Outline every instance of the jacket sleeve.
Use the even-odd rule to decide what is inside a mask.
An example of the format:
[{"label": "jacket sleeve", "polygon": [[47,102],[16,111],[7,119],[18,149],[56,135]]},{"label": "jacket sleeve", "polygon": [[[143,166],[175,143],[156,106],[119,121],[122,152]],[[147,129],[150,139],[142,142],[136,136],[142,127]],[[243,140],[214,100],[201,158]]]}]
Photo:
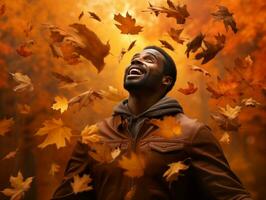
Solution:
[{"label": "jacket sleeve", "polygon": [[194,174],[195,174],[196,180],[200,186],[200,189],[212,199],[219,200],[252,200],[250,195],[244,188],[240,181],[230,168],[228,163],[225,157],[222,149],[219,143],[212,133],[210,128],[206,125],[202,125],[198,130],[192,139],[190,150],[191,158],[192,158],[191,167]]},{"label": "jacket sleeve", "polygon": [[52,198],[50,199],[53,200],[95,200],[94,192],[93,190],[85,192],[83,192],[75,194],[72,189],[71,184],[72,181],[73,183],[73,178],[76,174],[81,176],[84,174],[89,174],[89,163],[88,150],[88,146],[78,141],[75,146],[70,159],[67,164],[64,174],[64,176],[63,180],[59,186],[54,193]]}]

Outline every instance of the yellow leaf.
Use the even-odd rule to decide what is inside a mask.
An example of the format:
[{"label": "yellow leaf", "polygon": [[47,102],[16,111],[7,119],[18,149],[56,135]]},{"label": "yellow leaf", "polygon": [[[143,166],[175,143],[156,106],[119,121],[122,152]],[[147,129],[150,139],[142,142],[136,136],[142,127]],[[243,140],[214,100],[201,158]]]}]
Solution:
[{"label": "yellow leaf", "polygon": [[2,158],[2,160],[5,160],[10,159],[15,157],[19,149],[18,148],[14,151],[12,151],[7,154],[7,155]]},{"label": "yellow leaf", "polygon": [[240,102],[243,104],[248,107],[248,106],[253,107],[258,106],[256,105],[260,105],[261,104],[252,98],[247,98],[245,99],[244,99]]},{"label": "yellow leaf", "polygon": [[223,143],[229,144],[230,142],[230,134],[229,136],[228,132],[224,132],[224,133],[220,139],[219,141]]},{"label": "yellow leaf", "polygon": [[47,120],[43,123],[44,127],[40,128],[36,134],[36,135],[41,136],[46,135],[46,139],[42,143],[38,145],[39,148],[43,148],[51,144],[56,144],[57,149],[58,148],[66,146],[66,140],[70,141],[70,137],[72,136],[71,131],[71,129],[65,126],[64,125],[62,120],[60,119],[53,119],[51,120]]},{"label": "yellow leaf", "polygon": [[135,153],[131,153],[131,156],[128,158],[124,156],[121,159],[118,164],[119,164],[120,167],[125,170],[124,174],[127,176],[132,177],[139,177],[143,176],[144,172],[145,165],[144,158],[140,155],[136,155]]},{"label": "yellow leaf", "polygon": [[20,73],[10,73],[13,77],[14,80],[18,83],[20,84],[18,85],[13,89],[16,93],[16,91],[20,92],[25,91],[33,91],[34,88],[31,82],[31,79],[26,75],[24,75]]},{"label": "yellow leaf", "polygon": [[125,94],[124,94],[118,90],[119,89],[112,87],[114,86],[108,86],[108,90],[107,91],[103,90],[100,91],[103,96],[104,97],[109,100],[117,102],[118,101],[120,101],[126,98]]},{"label": "yellow leaf", "polygon": [[53,176],[56,174],[54,173],[57,173],[59,171],[60,167],[61,166],[55,163],[52,163],[50,167],[49,174]]},{"label": "yellow leaf", "polygon": [[115,148],[111,153],[111,157],[112,155],[113,160],[119,156],[121,152],[120,148],[119,147]]},{"label": "yellow leaf", "polygon": [[89,182],[90,184],[92,180],[89,175],[84,174],[81,178],[79,175],[75,175],[74,178],[74,182],[71,182],[71,186],[72,188],[74,193],[76,194],[80,192],[88,191],[93,189],[93,187],[92,186],[88,186]]},{"label": "yellow leaf", "polygon": [[169,168],[163,175],[164,179],[165,178],[167,182],[171,182],[178,179],[179,174],[180,176],[180,171],[183,170],[189,169],[188,168],[189,166],[185,164],[181,161],[177,161],[179,162],[175,162],[168,165],[169,167]]},{"label": "yellow leaf", "polygon": [[98,124],[93,124],[95,125],[88,126],[88,125],[82,130],[81,135],[82,139],[82,143],[87,144],[98,142],[103,138],[97,134],[97,133],[99,129],[97,125]]},{"label": "yellow leaf", "polygon": [[114,160],[111,154],[111,149],[108,145],[99,143],[93,143],[91,146],[92,151],[89,151],[89,155],[95,160],[101,163],[109,163],[113,161]]},{"label": "yellow leaf", "polygon": [[219,112],[226,117],[231,120],[236,118],[241,110],[241,107],[239,106],[234,107],[234,108],[227,104],[225,108],[220,107],[220,111]]},{"label": "yellow leaf", "polygon": [[9,132],[11,127],[14,123],[14,122],[13,118],[8,118],[10,119],[4,119],[0,121],[0,136],[4,136],[5,134],[5,133]]},{"label": "yellow leaf", "polygon": [[172,138],[177,136],[181,134],[182,132],[181,126],[180,124],[175,117],[169,116],[165,117],[164,116],[163,120],[156,119],[152,119],[151,122],[159,127],[159,129],[154,132],[154,134],[165,138]]},{"label": "yellow leaf", "polygon": [[11,200],[20,200],[24,195],[24,193],[30,189],[30,185],[33,179],[33,177],[31,177],[27,178],[24,182],[23,179],[24,179],[20,171],[19,170],[17,177],[15,177],[11,176],[9,180],[13,188],[7,188],[1,191],[4,195],[12,197],[11,198]]},{"label": "yellow leaf", "polygon": [[53,104],[52,109],[56,110],[60,110],[61,114],[62,113],[68,109],[68,101],[65,97],[61,97],[57,96],[55,98],[56,103]]}]

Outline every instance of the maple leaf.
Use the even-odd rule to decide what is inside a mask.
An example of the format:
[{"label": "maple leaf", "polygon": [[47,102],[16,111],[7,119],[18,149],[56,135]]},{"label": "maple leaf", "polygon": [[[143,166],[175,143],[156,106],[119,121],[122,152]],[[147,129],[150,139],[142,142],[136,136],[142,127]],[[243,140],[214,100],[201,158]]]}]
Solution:
[{"label": "maple leaf", "polygon": [[128,192],[126,194],[124,198],[124,200],[132,200],[134,195],[136,192],[136,185],[132,186]]},{"label": "maple leaf", "polygon": [[88,11],[89,15],[90,13],[91,18],[92,18],[100,22],[101,22],[101,20],[99,16],[93,12]]},{"label": "maple leaf", "polygon": [[53,176],[55,175],[55,173],[59,172],[60,168],[60,165],[56,164],[57,163],[52,163],[50,167],[49,174]]},{"label": "maple leaf", "polygon": [[137,153],[132,152],[130,156],[130,157],[123,156],[119,161],[118,163],[119,167],[120,167],[125,170],[124,173],[127,176],[133,178],[137,178],[143,176],[144,172],[145,165],[144,158],[140,155],[135,154]]},{"label": "maple leaf", "polygon": [[188,81],[187,84],[188,84],[188,88],[179,88],[178,91],[186,95],[188,95],[192,94],[196,92],[198,88],[197,87],[196,88],[194,84]]},{"label": "maple leaf", "polygon": [[89,89],[89,90],[78,95],[70,99],[68,103],[70,107],[71,106],[75,104],[79,104],[79,109],[82,109],[80,108],[85,107],[92,103],[94,100],[98,99],[102,99],[103,97],[101,93],[96,91],[94,91],[91,89]]},{"label": "maple leaf", "polygon": [[168,164],[169,168],[163,175],[163,176],[166,180],[166,181],[171,183],[172,182],[178,179],[178,175],[179,176],[181,171],[186,170],[189,168],[189,165],[186,165],[183,161],[179,161],[177,162],[173,162],[175,163]]},{"label": "maple leaf", "polygon": [[107,91],[103,90],[100,90],[100,94],[105,98],[109,100],[117,102],[118,101],[120,101],[126,98],[126,95],[121,92],[116,88],[115,88],[112,86],[108,86],[108,90]]},{"label": "maple leaf", "polygon": [[56,110],[60,110],[61,114],[62,113],[68,109],[68,100],[64,97],[57,96],[56,95],[55,100],[57,102],[52,105],[52,109]]},{"label": "maple leaf", "polygon": [[78,18],[80,21],[81,19],[84,15],[84,12],[83,11],[79,14]]},{"label": "maple leaf", "polygon": [[186,46],[187,46],[187,48],[185,52],[187,56],[188,58],[191,51],[194,53],[201,47],[203,39],[206,38],[204,37],[206,36],[201,33],[198,34],[198,35],[189,42],[188,42]]},{"label": "maple leaf", "polygon": [[138,25],[137,27],[136,24],[136,20],[127,12],[125,17],[123,17],[120,13],[116,15],[114,15],[114,20],[121,24],[115,24],[117,28],[121,31],[121,34],[129,34],[133,35],[137,34],[142,31],[142,29],[143,27]]},{"label": "maple leaf", "polygon": [[0,136],[4,136],[7,132],[9,132],[11,127],[14,123],[14,122],[13,118],[8,118],[10,119],[2,119],[0,122]]},{"label": "maple leaf", "polygon": [[10,159],[15,157],[19,149],[18,147],[15,151],[12,151],[10,152],[1,159],[4,160]]},{"label": "maple leaf", "polygon": [[95,160],[101,163],[109,163],[113,161],[115,159],[112,156],[112,151],[111,147],[104,143],[94,143],[90,145],[91,149],[89,152],[89,155]]},{"label": "maple leaf", "polygon": [[133,41],[132,41],[127,49],[127,50],[124,48],[122,48],[119,56],[119,63],[120,63],[126,53],[128,52],[135,46],[136,40],[135,40]]},{"label": "maple leaf", "polygon": [[180,124],[175,117],[169,116],[167,116],[162,119],[164,120],[154,119],[150,120],[151,123],[159,127],[159,129],[155,131],[154,130],[154,134],[165,138],[172,138],[178,136],[182,133],[181,125]]},{"label": "maple leaf", "polygon": [[236,67],[245,68],[251,67],[253,65],[253,61],[250,55],[247,56],[243,58],[239,57],[238,57],[234,60],[235,64]]},{"label": "maple leaf", "polygon": [[26,75],[22,75],[24,74],[18,72],[16,73],[10,73],[15,81],[20,84],[18,85],[13,89],[16,93],[16,91],[20,92],[27,91],[33,91],[34,88],[32,84],[31,79]]},{"label": "maple leaf", "polygon": [[82,143],[87,144],[98,142],[100,142],[102,138],[102,137],[97,134],[99,130],[98,126],[96,125],[98,124],[94,124],[90,126],[87,125],[82,131],[81,134],[82,139]]},{"label": "maple leaf", "polygon": [[186,5],[180,6],[182,5],[174,5],[173,1],[167,0],[168,8],[164,7],[160,7],[154,6],[150,3],[149,4],[148,11],[150,11],[154,12],[156,16],[157,16],[162,13],[162,14],[166,14],[166,17],[170,17],[176,19],[176,23],[179,24],[184,24],[187,17],[189,17],[189,14],[187,10],[187,6]]},{"label": "maple leaf", "polygon": [[226,116],[219,114],[217,115],[211,114],[211,118],[216,121],[221,129],[225,131],[238,131],[239,127],[241,126],[238,121],[239,120],[235,119],[231,120],[226,117]]},{"label": "maple leaf", "polygon": [[258,105],[262,105],[261,104],[252,98],[245,98],[247,99],[243,99],[241,102],[241,104],[243,104],[248,107],[254,107]]},{"label": "maple leaf", "polygon": [[22,114],[29,114],[31,110],[31,107],[29,105],[25,104],[19,104],[17,105],[18,111]]},{"label": "maple leaf", "polygon": [[193,71],[197,71],[203,73],[204,76],[208,76],[211,77],[211,74],[209,72],[202,68],[198,66],[194,65],[189,65],[191,66],[191,70]]},{"label": "maple leaf", "polygon": [[234,107],[234,108],[227,104],[225,108],[220,107],[220,111],[219,112],[226,117],[231,120],[236,118],[241,110],[241,107],[239,106]]},{"label": "maple leaf", "polygon": [[31,56],[33,54],[31,50],[30,49],[30,45],[31,47],[34,43],[34,41],[33,40],[29,40],[23,43],[17,48],[16,47],[16,51],[20,56],[25,57]]},{"label": "maple leaf", "polygon": [[173,51],[175,50],[171,44],[164,40],[159,40],[161,43],[163,48],[165,48],[169,49]]},{"label": "maple leaf", "polygon": [[228,27],[229,25],[235,34],[238,30],[236,24],[236,23],[233,17],[233,13],[230,13],[227,7],[223,6],[218,6],[218,11],[214,12],[216,13],[211,13],[213,16],[215,20],[219,20],[223,21],[224,25],[226,29],[226,31],[228,31]]},{"label": "maple leaf", "polygon": [[24,182],[23,178],[24,180],[23,176],[20,171],[19,171],[17,176],[15,177],[11,176],[9,180],[12,187],[13,188],[7,188],[1,191],[4,195],[12,197],[11,198],[11,200],[19,200],[24,196],[25,192],[26,192],[30,189],[30,185],[33,179],[33,177],[28,177]]},{"label": "maple leaf", "polygon": [[112,152],[111,150],[111,156],[113,160],[115,159],[120,155],[121,151],[120,147],[116,147]]},{"label": "maple leaf", "polygon": [[40,144],[37,146],[40,148],[44,148],[49,145],[54,144],[56,144],[57,149],[66,146],[66,140],[69,141],[70,141],[70,137],[72,136],[70,128],[66,127],[61,119],[54,119],[50,120],[47,120],[43,123],[44,127],[40,128],[35,135],[40,136],[46,135],[46,139]]},{"label": "maple leaf", "polygon": [[222,136],[219,141],[222,143],[224,143],[229,144],[230,142],[230,136],[228,132],[224,132]]},{"label": "maple leaf", "polygon": [[180,39],[180,35],[184,29],[177,29],[171,28],[168,32],[169,36],[175,41],[180,44],[183,44],[185,40],[181,38]]},{"label": "maple leaf", "polygon": [[219,34],[215,36],[216,40],[216,43],[214,44],[204,40],[204,43],[207,48],[202,50],[202,51],[196,54],[195,58],[198,60],[202,58],[203,58],[203,62],[202,60],[201,64],[204,64],[208,62],[216,56],[224,47],[226,39],[225,35],[221,35],[218,33]]},{"label": "maple leaf", "polygon": [[57,79],[60,81],[59,84],[59,88],[72,88],[78,86],[78,85],[86,82],[89,80],[86,80],[78,81],[71,78],[70,76],[62,74],[56,72],[52,72],[52,75]]},{"label": "maple leaf", "polygon": [[90,175],[84,174],[84,175],[80,177],[79,175],[75,175],[73,181],[72,183],[71,181],[71,186],[73,190],[74,193],[76,194],[80,192],[88,191],[93,189],[93,187],[88,185],[92,182],[92,178],[91,180]]}]

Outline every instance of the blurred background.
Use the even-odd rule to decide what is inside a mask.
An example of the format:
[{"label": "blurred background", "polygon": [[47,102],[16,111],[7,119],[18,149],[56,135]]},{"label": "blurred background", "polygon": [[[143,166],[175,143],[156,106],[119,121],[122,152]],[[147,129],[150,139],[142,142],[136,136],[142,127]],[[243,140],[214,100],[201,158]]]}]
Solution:
[{"label": "blurred background", "polygon": [[[254,199],[259,200],[265,199],[266,174],[265,170],[266,136],[265,106],[266,90],[265,78],[266,32],[265,22],[266,16],[266,3],[262,0],[196,0],[172,1],[176,4],[185,4],[190,15],[184,24],[177,24],[175,19],[167,17],[163,14],[156,15],[147,11],[149,6],[149,1],[152,5],[167,7],[167,2],[162,0],[142,1],[103,0],[99,1],[77,0],[18,0],[14,1],[2,0],[0,4],[0,127],[0,191],[10,187],[9,176],[16,176],[20,170],[24,178],[34,177],[29,189],[25,194],[24,199],[31,200],[45,200],[49,199],[62,178],[65,166],[75,143],[84,127],[111,115],[113,107],[122,99],[127,97],[127,93],[123,88],[123,73],[133,55],[148,45],[155,45],[162,46],[159,40],[163,40],[169,42],[175,50],[165,49],[175,60],[178,72],[177,81],[169,96],[176,98],[183,107],[186,114],[208,124],[221,144],[232,169],[239,177]],[[84,24],[89,29],[94,32],[104,45],[110,44],[110,53],[104,57],[105,66],[99,72],[90,60],[81,56],[78,62],[65,59],[68,50],[64,50],[64,58],[57,55],[51,47],[54,41],[51,37],[51,30],[43,24],[53,25],[61,28],[63,35],[72,23]],[[203,66],[200,60],[195,60],[193,52],[188,58],[185,53],[187,43],[200,33],[206,34],[205,39],[209,41],[215,41],[213,37],[219,33],[226,36],[225,46],[215,57]],[[65,126],[72,130],[70,141],[58,149],[54,143],[41,148],[37,146],[45,140],[45,136],[36,136],[37,131],[44,126],[44,121],[54,119],[61,119]],[[86,106],[70,105],[64,113],[52,108],[57,96],[64,97],[68,100],[90,89],[97,92],[103,90],[110,93],[109,98],[93,98]],[[136,21],[136,25],[143,26],[142,31],[137,34],[123,34],[115,25],[114,15],[120,14],[125,17],[127,11]],[[227,32],[221,20],[216,22],[211,14],[218,10],[218,5],[226,6],[232,13],[238,29],[236,34],[229,28]],[[241,110],[232,110],[231,117],[234,122],[232,129],[228,128],[228,124],[219,125],[219,119],[215,118],[227,104],[234,108],[240,106]],[[34,88],[30,88],[28,84],[20,89],[14,89],[18,84],[14,77],[14,73],[20,73],[29,77]],[[183,29],[181,36],[184,40],[183,44],[178,43],[171,38],[168,33],[170,28]],[[68,80],[56,76],[53,72],[70,77],[79,83],[68,87],[61,87],[60,83]],[[190,94],[184,94],[178,90],[187,87],[188,80],[198,89]],[[210,77],[190,68],[195,65],[209,72]],[[121,58],[121,51],[128,48],[131,43],[136,40],[134,47]],[[253,98],[250,104],[243,103],[243,99]],[[90,12],[96,13],[100,20],[91,17]],[[0,192],[0,199],[10,199]],[[215,92],[209,88],[214,86]],[[228,117],[228,113],[221,116]]]}]

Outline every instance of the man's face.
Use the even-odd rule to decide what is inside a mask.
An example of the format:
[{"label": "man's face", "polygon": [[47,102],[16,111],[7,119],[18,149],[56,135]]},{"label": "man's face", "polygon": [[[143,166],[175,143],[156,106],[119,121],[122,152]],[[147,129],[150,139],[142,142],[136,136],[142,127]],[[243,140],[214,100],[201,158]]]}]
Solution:
[{"label": "man's face", "polygon": [[146,49],[141,52],[136,54],[132,57],[131,64],[126,68],[124,78],[124,88],[129,91],[134,90],[145,90],[149,92],[154,91],[158,91],[158,89],[160,89],[162,81],[163,75],[163,67],[165,59],[162,54],[158,51],[154,49]]}]

